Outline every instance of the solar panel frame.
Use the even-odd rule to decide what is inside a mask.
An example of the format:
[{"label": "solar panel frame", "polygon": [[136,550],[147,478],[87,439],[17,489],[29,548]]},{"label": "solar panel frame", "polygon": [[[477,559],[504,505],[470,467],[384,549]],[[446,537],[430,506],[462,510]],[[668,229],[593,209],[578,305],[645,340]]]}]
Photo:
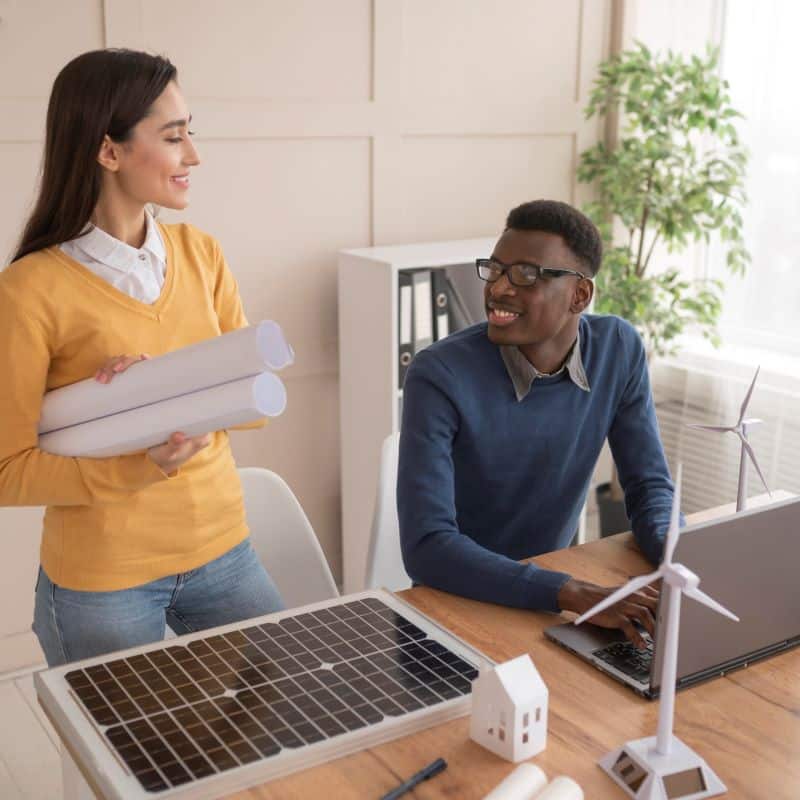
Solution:
[{"label": "solar panel frame", "polygon": [[[317,620],[316,612],[323,611],[323,618],[330,620],[333,614],[334,621],[319,626],[319,652],[324,654],[325,648],[338,645],[334,638],[340,629],[335,613],[326,610],[339,608],[358,600],[377,599],[426,634],[424,640],[431,639],[480,670],[495,665],[493,661],[437,623],[386,590],[370,590],[180,637],[63,666],[35,674],[35,686],[42,706],[89,783],[100,796],[109,800],[143,800],[147,798],[179,798],[201,800],[240,790],[398,738],[469,713],[471,709],[471,692],[405,713],[397,717],[384,716],[382,720],[336,736],[306,744],[296,749],[283,749],[276,755],[258,760],[171,788],[155,791],[146,791],[105,736],[111,731],[123,728],[124,720],[115,715],[116,722],[112,723],[109,717],[102,726],[93,715],[103,715],[96,704],[91,714],[78,698],[77,690],[66,680],[68,674],[75,683],[77,670],[92,671],[94,687],[100,685],[95,680],[113,674],[104,665],[116,663],[115,669],[119,672],[121,659],[131,660],[144,655],[144,660],[134,662],[148,669],[153,659],[171,668],[170,659],[159,655],[180,647],[187,650],[220,647],[214,655],[224,654],[218,661],[225,663],[225,654],[230,647],[228,643],[231,635],[246,637],[241,632],[262,625],[281,624],[291,627],[298,623],[297,618]],[[288,676],[276,677],[268,683],[263,680],[253,688],[242,680],[237,692],[257,709],[257,696],[259,690],[279,685],[294,692],[294,696],[282,694],[281,698],[290,698],[283,707],[285,714],[299,711],[294,699],[313,707],[315,692],[328,698],[326,708],[335,707],[325,691],[331,692],[318,678],[328,673],[320,666],[313,670],[313,663],[305,658],[306,668]],[[372,676],[391,681],[391,677],[379,667],[383,650],[370,654],[356,653],[356,658],[343,661],[346,674],[356,673],[349,687],[354,694],[359,694],[351,687],[358,686],[365,692],[369,683],[375,685]],[[162,694],[156,695],[169,714],[154,709],[155,714],[130,716],[129,724],[145,719],[148,724],[160,719],[160,724],[174,717],[176,712],[190,707],[187,700],[181,705],[167,706],[170,688],[162,686]],[[134,711],[145,693],[134,699],[135,682],[123,683],[119,675],[114,675],[117,688],[123,689],[115,705],[116,710],[127,708],[128,702]],[[222,666],[218,666],[218,677],[231,683],[226,692],[219,692],[209,700],[193,704],[192,709],[202,708],[211,715],[206,705],[213,706],[229,697],[233,683]],[[253,729],[258,727],[258,719],[250,713],[253,709],[244,707],[244,700],[236,700],[237,725],[255,721]],[[152,724],[149,738],[160,738],[163,748],[174,751],[174,747],[184,746],[179,737],[168,738]],[[402,645],[419,657],[428,652],[424,647],[414,651],[421,638]],[[282,663],[286,666],[295,660],[301,667],[302,654],[297,653],[274,663]],[[345,719],[352,708],[345,702],[340,702],[344,709],[337,712]],[[226,750],[231,750],[221,736],[209,727],[209,732],[222,742]],[[374,670],[365,677],[353,665]],[[247,649],[247,643],[237,639],[242,652],[256,653]],[[292,731],[301,723],[286,723],[286,729]],[[181,733],[189,729],[182,724],[177,726]],[[159,667],[150,678],[155,679],[161,671]],[[285,643],[289,647],[293,638],[286,636]],[[401,697],[404,693],[398,688],[394,697]],[[201,755],[211,761],[207,751],[201,751]],[[314,679],[322,685],[312,689]],[[215,722],[221,730],[225,730],[223,723]],[[348,696],[346,686],[342,691],[346,700]],[[356,713],[358,721],[367,719]],[[217,661],[212,658],[209,663],[217,665]],[[248,669],[258,667],[250,662]],[[247,743],[253,745],[255,738]],[[438,663],[438,658],[430,660]]]}]

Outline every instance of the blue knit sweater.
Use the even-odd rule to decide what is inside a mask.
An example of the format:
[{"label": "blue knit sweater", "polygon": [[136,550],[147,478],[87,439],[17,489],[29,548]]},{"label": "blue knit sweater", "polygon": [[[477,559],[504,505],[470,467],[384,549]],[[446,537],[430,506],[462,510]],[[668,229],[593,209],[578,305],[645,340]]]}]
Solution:
[{"label": "blue knit sweater", "polygon": [[674,492],[658,431],[643,345],[633,326],[614,316],[583,315],[580,321],[580,350],[591,391],[582,391],[566,374],[536,380],[527,396],[519,402],[498,347],[488,340],[486,323],[472,326],[430,346],[416,356],[405,377],[397,494],[402,551],[407,572],[414,581],[474,599],[525,608],[558,611],[557,593],[570,576],[517,562],[521,559],[568,546],[574,534],[593,470],[607,436],[618,470],[635,539],[648,559],[656,564],[660,558]]}]

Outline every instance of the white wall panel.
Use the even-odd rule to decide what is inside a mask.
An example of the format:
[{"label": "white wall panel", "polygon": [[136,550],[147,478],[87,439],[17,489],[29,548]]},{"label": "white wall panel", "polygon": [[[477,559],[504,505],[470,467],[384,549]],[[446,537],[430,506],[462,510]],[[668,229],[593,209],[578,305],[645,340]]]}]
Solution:
[{"label": "white wall panel", "polygon": [[497,234],[503,229],[507,213],[514,206],[531,199],[544,198],[570,201],[573,183],[573,135],[533,136],[458,137],[408,137],[403,141],[402,166],[404,190],[402,207],[405,240],[458,239]]},{"label": "white wall panel", "polygon": [[537,125],[536,104],[549,98],[576,98],[581,38],[581,0],[473,0],[469,3],[462,0],[406,0],[403,5],[404,88],[407,101],[412,103],[421,98],[432,98],[446,103],[465,97],[473,105],[488,103],[499,110],[521,105],[528,108],[533,125]]},{"label": "white wall panel", "polygon": [[192,206],[180,214],[164,211],[163,219],[186,219],[216,236],[237,279],[249,319],[273,318],[279,321],[296,350],[298,373],[330,372],[337,364],[336,251],[348,246],[366,246],[369,242],[369,139],[319,139],[272,139],[237,142],[197,142],[203,162],[197,169]]},{"label": "white wall panel", "polygon": [[64,2],[49,0],[0,0],[0,98],[47,97],[53,81],[60,70],[69,60],[83,52],[104,46],[101,0],[71,0]]},{"label": "white wall panel", "polygon": [[142,16],[141,30],[146,49],[166,53],[179,68],[179,79],[188,94],[207,97],[303,101],[335,100],[340,101],[369,100],[371,85],[371,3],[367,0],[338,0],[331,2],[316,0],[209,0],[181,0],[165,3],[161,0],[144,0],[140,4]]}]

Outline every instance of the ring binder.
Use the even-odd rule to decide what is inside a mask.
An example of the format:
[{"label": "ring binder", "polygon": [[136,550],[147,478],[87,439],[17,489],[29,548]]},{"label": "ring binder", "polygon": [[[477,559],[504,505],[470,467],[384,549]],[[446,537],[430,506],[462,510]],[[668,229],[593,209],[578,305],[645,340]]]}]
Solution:
[{"label": "ring binder", "polygon": [[406,372],[413,356],[412,324],[413,314],[412,278],[410,273],[399,272],[398,276],[399,280],[398,338],[398,388],[402,388]]},{"label": "ring binder", "polygon": [[434,312],[434,339],[437,341],[448,336],[451,330],[450,321],[450,291],[447,276],[444,269],[439,268],[432,271],[433,308]]},{"label": "ring binder", "polygon": [[412,272],[413,298],[413,351],[415,355],[433,343],[433,316],[431,286],[431,270],[426,269]]},{"label": "ring binder", "polygon": [[407,369],[416,354],[434,342],[444,338],[455,332],[471,325],[473,321],[461,295],[444,268],[434,268],[403,271],[398,272],[398,388],[402,389]]}]

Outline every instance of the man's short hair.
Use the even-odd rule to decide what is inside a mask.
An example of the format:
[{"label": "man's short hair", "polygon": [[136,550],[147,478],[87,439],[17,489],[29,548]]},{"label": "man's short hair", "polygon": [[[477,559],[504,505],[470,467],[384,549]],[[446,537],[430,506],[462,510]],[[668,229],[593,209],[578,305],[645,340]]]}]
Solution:
[{"label": "man's short hair", "polygon": [[602,262],[602,242],[598,229],[591,220],[575,208],[564,202],[548,200],[536,200],[524,203],[511,210],[506,221],[506,229],[538,231],[543,231],[561,236],[567,246],[575,256],[590,272],[591,276],[595,276]]}]

